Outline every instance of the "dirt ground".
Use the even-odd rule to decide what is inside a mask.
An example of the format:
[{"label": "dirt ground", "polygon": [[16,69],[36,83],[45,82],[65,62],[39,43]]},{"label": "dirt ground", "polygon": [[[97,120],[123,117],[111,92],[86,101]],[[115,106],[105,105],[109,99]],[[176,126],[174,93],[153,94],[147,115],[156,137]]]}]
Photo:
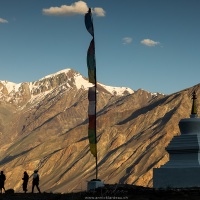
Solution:
[{"label": "dirt ground", "polygon": [[151,188],[146,188],[137,186],[127,185],[114,185],[110,186],[106,186],[103,188],[93,191],[76,193],[62,194],[45,193],[39,194],[33,194],[29,193],[25,194],[21,193],[5,194],[0,194],[0,200],[90,200],[94,199],[105,200],[113,200],[111,199],[120,200],[196,200],[200,200],[200,188],[180,189],[160,189],[156,190]]}]

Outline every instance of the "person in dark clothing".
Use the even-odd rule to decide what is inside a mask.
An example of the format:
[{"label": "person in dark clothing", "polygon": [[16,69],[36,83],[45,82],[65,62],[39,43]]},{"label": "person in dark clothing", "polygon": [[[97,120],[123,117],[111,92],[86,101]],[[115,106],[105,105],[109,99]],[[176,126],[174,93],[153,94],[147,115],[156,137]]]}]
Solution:
[{"label": "person in dark clothing", "polygon": [[4,186],[6,178],[5,173],[4,175],[3,171],[1,171],[0,178],[0,193],[2,193],[2,190],[3,188],[5,193],[5,187]]},{"label": "person in dark clothing", "polygon": [[23,181],[22,187],[23,185],[23,190],[26,194],[27,190],[27,188],[29,177],[29,176],[28,174],[25,170],[24,175],[22,179]]},{"label": "person in dark clothing", "polygon": [[37,174],[38,170],[35,170],[33,174],[32,188],[32,194],[34,192],[34,188],[36,185],[36,187],[40,194],[41,192],[39,186],[39,176],[38,172]]}]

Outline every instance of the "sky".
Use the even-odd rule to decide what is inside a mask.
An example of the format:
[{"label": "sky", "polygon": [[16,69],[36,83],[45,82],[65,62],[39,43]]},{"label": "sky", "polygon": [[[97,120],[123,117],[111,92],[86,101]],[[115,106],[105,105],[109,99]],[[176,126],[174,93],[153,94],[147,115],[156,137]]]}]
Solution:
[{"label": "sky", "polygon": [[0,0],[0,80],[6,80],[16,83],[36,81],[43,77],[67,68],[73,69],[79,72],[87,78],[87,68],[86,57],[89,44],[92,38],[85,28],[84,19],[84,15],[87,11],[89,7],[92,8],[95,39],[97,81],[108,86],[123,87],[128,87],[134,90],[143,89],[152,92],[160,92],[166,94],[171,94],[200,83],[200,0],[194,0],[90,0],[86,1],[72,0]]}]

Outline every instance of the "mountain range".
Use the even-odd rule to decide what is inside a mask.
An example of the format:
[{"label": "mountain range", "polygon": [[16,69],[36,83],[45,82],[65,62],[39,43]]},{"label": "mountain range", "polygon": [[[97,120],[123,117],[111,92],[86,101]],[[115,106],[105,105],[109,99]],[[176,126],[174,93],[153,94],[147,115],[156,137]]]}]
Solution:
[{"label": "mountain range", "polygon": [[[88,89],[91,85],[86,78],[79,73],[71,69],[66,69],[53,74],[49,75],[35,82],[26,82],[17,84],[7,81],[0,81],[0,169],[3,170],[7,177],[5,187],[15,189],[15,191],[22,192],[22,180],[23,172],[27,171],[30,177],[35,169],[39,169],[40,179],[40,187],[42,191],[51,192],[59,192],[63,193],[86,190],[87,182],[95,177],[95,159],[89,150],[88,131]],[[113,87],[97,83],[97,122],[98,178],[107,184],[124,183],[152,187],[153,183],[152,176],[153,168],[159,167],[167,162],[169,158],[165,148],[174,136],[180,134],[178,126],[180,119],[189,117],[191,109],[191,94],[195,90],[198,98],[200,94],[199,85],[168,95],[157,93],[153,93],[140,89],[135,91],[129,88],[123,87]],[[31,180],[29,183],[29,192],[31,189]]]}]

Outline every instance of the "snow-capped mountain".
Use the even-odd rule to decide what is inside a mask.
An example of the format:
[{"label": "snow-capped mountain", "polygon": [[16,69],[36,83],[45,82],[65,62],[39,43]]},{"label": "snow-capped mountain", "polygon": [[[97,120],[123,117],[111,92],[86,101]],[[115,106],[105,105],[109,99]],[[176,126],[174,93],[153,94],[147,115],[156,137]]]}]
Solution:
[{"label": "snow-capped mountain", "polygon": [[[66,69],[56,73],[48,75],[41,79],[37,81],[31,82],[15,83],[7,81],[0,81],[0,99],[9,102],[14,103],[20,106],[22,106],[27,103],[30,102],[34,102],[35,100],[39,101],[40,100],[45,96],[55,90],[60,91],[68,90],[73,88],[74,89],[80,90],[80,89],[84,90],[88,90],[88,88],[92,86],[92,84],[88,82],[89,81],[85,78],[79,73],[71,69]],[[104,85],[99,83],[99,86],[105,90],[103,91],[113,95],[122,96],[134,93],[133,89],[122,87],[113,87]]]},{"label": "snow-capped mountain", "polygon": [[[17,84],[6,81],[0,81],[0,168],[5,171],[7,177],[6,184],[6,188],[13,188],[17,191],[21,191],[21,176],[25,169],[31,175],[34,170],[38,169],[41,176],[40,186],[43,191],[51,192],[69,192],[78,189],[86,189],[87,181],[95,178],[95,160],[89,150],[88,131],[88,88],[92,85],[79,73],[71,69],[67,69],[47,76],[35,82],[28,82]],[[152,171],[154,167],[158,167],[168,161],[168,156],[165,148],[173,136],[179,134],[178,125],[179,119],[190,116],[191,104],[190,94],[195,89],[198,97],[200,94],[199,86],[195,86],[191,88],[169,95],[165,95],[157,93],[154,94],[141,89],[134,91],[128,88],[113,87],[98,83],[97,88],[97,141],[99,178],[106,183],[124,183],[148,186],[152,186]]]}]

